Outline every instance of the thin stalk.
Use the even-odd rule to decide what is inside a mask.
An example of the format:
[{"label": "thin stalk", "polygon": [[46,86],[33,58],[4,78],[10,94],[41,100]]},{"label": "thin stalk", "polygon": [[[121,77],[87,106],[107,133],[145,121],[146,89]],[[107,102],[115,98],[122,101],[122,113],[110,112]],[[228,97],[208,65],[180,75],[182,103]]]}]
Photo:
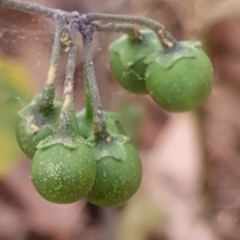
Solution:
[{"label": "thin stalk", "polygon": [[61,11],[59,10],[53,9],[35,4],[27,2],[18,1],[10,0],[0,0],[0,6],[6,7],[24,12],[30,13],[31,14],[35,14],[47,17],[54,18],[55,18],[55,14],[59,13]]},{"label": "thin stalk", "polygon": [[62,110],[60,118],[60,124],[59,133],[60,131],[63,135],[69,133],[69,131],[74,131],[72,121],[72,116],[74,111],[73,106],[74,83],[74,78],[75,66],[77,51],[77,38],[78,34],[79,24],[78,18],[72,18],[70,22],[70,35],[72,44],[71,45],[69,52],[67,64],[66,75],[64,85],[64,90],[63,103]]},{"label": "thin stalk", "polygon": [[88,82],[86,78],[86,77],[85,75],[84,84],[85,97],[85,101],[86,115],[87,119],[93,120],[93,111],[91,101],[90,91],[88,86]]},{"label": "thin stalk", "polygon": [[89,89],[89,91],[91,99],[91,104],[93,111],[93,126],[95,138],[96,141],[109,141],[110,137],[107,131],[105,122],[103,116],[102,107],[99,92],[96,81],[95,73],[93,65],[93,59],[91,49],[92,34],[93,32],[86,27],[91,26],[93,25],[88,25],[81,31],[83,40],[83,51],[84,69],[87,82],[87,86]]},{"label": "thin stalk", "polygon": [[119,33],[117,32],[122,32],[129,35],[131,39],[137,39],[142,40],[142,37],[140,32],[133,26],[129,24],[117,24],[109,23],[104,25],[100,24],[94,24],[96,32],[97,31],[110,32],[114,32]]},{"label": "thin stalk", "polygon": [[167,46],[168,47],[172,47],[175,45],[175,41],[171,34],[167,31],[166,30],[164,26],[160,23],[151,19],[139,17],[119,15],[95,13],[89,13],[82,16],[85,19],[90,22],[95,21],[121,22],[125,22],[133,24],[137,24],[143,26],[144,26],[153,30],[158,34],[163,44]]},{"label": "thin stalk", "polygon": [[51,55],[49,71],[48,72],[47,79],[45,83],[42,95],[41,108],[43,112],[48,113],[49,110],[53,108],[53,102],[55,94],[55,86],[54,86],[56,79],[57,75],[58,61],[60,56],[61,50],[61,43],[62,31],[64,26],[65,20],[62,14],[58,14],[57,16],[56,14],[56,26],[54,42],[52,51]]}]

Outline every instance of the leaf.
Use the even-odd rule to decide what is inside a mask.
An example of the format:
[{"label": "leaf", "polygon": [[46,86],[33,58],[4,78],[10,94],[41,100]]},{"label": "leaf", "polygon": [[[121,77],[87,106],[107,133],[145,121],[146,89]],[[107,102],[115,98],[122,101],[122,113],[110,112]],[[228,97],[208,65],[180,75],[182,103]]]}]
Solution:
[{"label": "leaf", "polygon": [[16,141],[15,134],[15,128],[17,117],[17,113],[23,106],[32,97],[34,88],[31,79],[25,71],[21,68],[19,64],[11,61],[0,58],[0,147],[0,177],[5,174],[14,163],[18,160],[21,155],[21,151]]}]

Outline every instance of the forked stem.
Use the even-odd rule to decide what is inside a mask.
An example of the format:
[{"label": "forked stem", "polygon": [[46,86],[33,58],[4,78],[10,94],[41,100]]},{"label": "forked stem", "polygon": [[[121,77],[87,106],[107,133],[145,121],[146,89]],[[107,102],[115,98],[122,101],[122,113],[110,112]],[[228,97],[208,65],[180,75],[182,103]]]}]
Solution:
[{"label": "forked stem", "polygon": [[[77,33],[79,29],[83,36],[84,64],[85,75],[91,98],[91,104],[93,111],[94,133],[96,139],[106,140],[110,138],[108,134],[103,116],[99,93],[96,82],[93,64],[93,60],[91,50],[91,44],[93,32],[97,30],[102,31],[125,32],[133,38],[139,38],[141,41],[141,34],[133,26],[120,24],[110,23],[113,22],[136,24],[149,28],[156,32],[159,36],[163,44],[169,48],[174,47],[176,43],[171,34],[165,29],[163,25],[158,22],[151,19],[132,16],[117,15],[109,14],[91,13],[80,15],[76,12],[70,13],[63,11],[49,8],[32,3],[12,0],[0,0],[0,6],[6,7],[17,10],[33,14],[36,14],[51,18],[55,18],[57,22],[57,29],[55,34],[55,38],[50,67],[47,80],[44,89],[42,104],[43,109],[49,109],[49,107],[53,106],[54,92],[54,84],[56,76],[57,67],[57,63],[61,49],[60,45],[61,31],[64,17],[66,22],[70,22],[70,32],[72,43],[69,53],[66,77],[64,87],[64,100],[61,117],[60,126],[61,129],[65,128],[70,122],[69,117],[73,110],[73,81],[75,66],[75,60],[77,48]],[[108,26],[95,23],[95,21],[109,22]]]},{"label": "forked stem", "polygon": [[[90,13],[79,16],[79,22],[86,22],[90,23],[95,21],[114,22],[122,22],[141,25],[151,29],[159,35],[160,39],[164,45],[170,48],[175,46],[175,41],[171,34],[167,31],[163,25],[158,22],[151,19],[132,16],[128,16],[113,14]],[[71,13],[59,10],[49,8],[35,4],[26,2],[11,0],[0,0],[0,6],[2,6],[21,11],[44,16],[46,17],[55,18],[55,15],[60,13],[64,14],[67,19],[71,20]],[[114,29],[118,32],[119,28],[118,27]]]}]

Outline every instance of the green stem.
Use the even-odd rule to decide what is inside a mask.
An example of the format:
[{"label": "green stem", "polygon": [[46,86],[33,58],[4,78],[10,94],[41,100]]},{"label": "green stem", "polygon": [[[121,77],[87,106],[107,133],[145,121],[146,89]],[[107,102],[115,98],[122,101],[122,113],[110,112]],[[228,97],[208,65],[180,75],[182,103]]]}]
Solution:
[{"label": "green stem", "polygon": [[167,47],[171,47],[175,46],[175,41],[171,34],[167,31],[166,30],[164,26],[158,22],[151,19],[139,17],[119,15],[95,13],[89,13],[82,16],[82,17],[88,20],[89,22],[96,21],[124,22],[141,25],[151,29],[155,31],[159,36],[163,44],[167,46]]},{"label": "green stem", "polygon": [[66,75],[64,85],[64,97],[62,110],[60,118],[60,123],[59,132],[63,135],[67,135],[74,133],[73,118],[74,108],[73,110],[73,105],[74,83],[74,78],[75,66],[77,51],[77,39],[79,27],[79,21],[77,17],[75,18],[73,17],[70,22],[70,35],[72,44],[71,45],[69,52],[67,64]]},{"label": "green stem", "polygon": [[56,26],[54,42],[52,52],[51,54],[50,65],[46,82],[45,83],[43,90],[41,103],[40,107],[42,112],[46,114],[50,112],[53,107],[53,103],[55,94],[55,89],[54,84],[56,80],[57,74],[58,61],[60,56],[61,50],[61,41],[62,31],[64,26],[65,20],[63,15],[62,14],[58,14],[57,16],[56,14]]},{"label": "green stem", "polygon": [[84,80],[85,97],[85,101],[86,115],[87,119],[88,119],[92,121],[93,119],[93,111],[91,101],[90,91],[88,86],[88,82],[86,78],[88,76],[86,76]]},{"label": "green stem", "polygon": [[83,48],[84,54],[83,52],[84,64],[84,69],[87,82],[87,86],[89,89],[90,96],[91,100],[91,104],[93,111],[93,126],[95,138],[96,141],[109,141],[110,137],[107,131],[105,122],[103,116],[102,107],[96,80],[93,64],[93,59],[91,49],[91,45],[93,30],[92,28],[95,27],[91,24],[87,25],[82,26],[81,31],[83,39]]}]

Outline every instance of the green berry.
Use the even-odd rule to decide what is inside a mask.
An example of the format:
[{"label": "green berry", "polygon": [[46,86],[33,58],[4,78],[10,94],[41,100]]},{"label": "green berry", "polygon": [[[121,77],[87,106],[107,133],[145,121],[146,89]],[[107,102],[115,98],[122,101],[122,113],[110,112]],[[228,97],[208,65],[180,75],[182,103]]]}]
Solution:
[{"label": "green berry", "polygon": [[91,148],[86,143],[79,139],[73,141],[68,139],[63,139],[60,137],[51,136],[40,143],[36,152],[33,158],[31,172],[32,181],[38,192],[47,200],[56,203],[72,203],[85,197],[92,187],[96,176],[96,165]]},{"label": "green berry", "polygon": [[62,105],[60,101],[54,100],[53,107],[47,113],[42,111],[41,106],[42,95],[38,93],[34,98],[31,103],[19,111],[18,116],[19,114],[16,129],[16,136],[18,143],[20,147],[23,151],[29,158],[33,157],[36,151],[36,147],[39,142],[54,133],[58,127],[59,117],[61,110],[61,105]]},{"label": "green berry", "polygon": [[144,94],[148,93],[145,82],[145,73],[147,65],[144,62],[145,57],[154,52],[158,50],[162,49],[162,45],[157,35],[151,30],[141,30],[140,32],[143,39],[132,39],[127,35],[123,36],[112,43],[109,48],[110,52],[110,63],[111,71],[117,82],[125,89],[131,92],[139,94]]},{"label": "green berry", "polygon": [[166,49],[155,53],[149,56],[145,61],[148,66],[146,72],[146,85],[149,93],[157,104],[166,110],[172,112],[178,112],[187,111],[198,107],[205,102],[211,91],[213,83],[213,70],[212,65],[209,59],[199,46],[198,44],[189,42],[180,42],[172,49]]},{"label": "green berry", "polygon": [[138,189],[141,181],[142,173],[142,168],[141,161],[137,152],[135,148],[128,142],[127,138],[121,135],[117,135],[108,142],[97,143],[94,149],[95,152],[96,166],[97,169],[95,182],[91,190],[87,196],[88,201],[94,204],[99,206],[106,207],[116,206],[122,204],[131,198],[135,193]]}]

